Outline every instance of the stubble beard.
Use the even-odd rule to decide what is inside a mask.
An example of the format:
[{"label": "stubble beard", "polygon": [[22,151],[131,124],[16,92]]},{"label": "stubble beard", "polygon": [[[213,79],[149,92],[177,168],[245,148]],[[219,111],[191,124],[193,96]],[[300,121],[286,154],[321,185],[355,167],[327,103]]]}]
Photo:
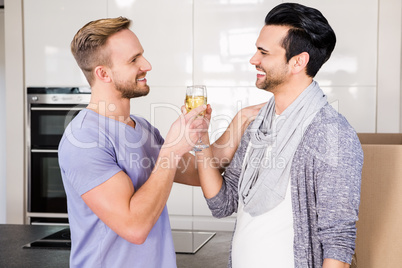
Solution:
[{"label": "stubble beard", "polygon": [[256,84],[257,88],[262,89],[269,92],[273,93],[277,87],[283,83],[283,79],[280,80],[278,79],[273,80],[267,77],[266,78],[263,82],[259,83],[257,80]]},{"label": "stubble beard", "polygon": [[115,84],[116,90],[120,92],[122,98],[128,99],[140,97],[148,95],[149,91],[149,86],[147,85],[140,87],[135,83],[131,83],[127,82],[125,83],[115,82]]},{"label": "stubble beard", "polygon": [[276,88],[285,83],[286,79],[286,74],[287,70],[284,68],[285,69],[279,71],[274,74],[271,73],[273,72],[266,72],[260,67],[266,74],[265,78],[262,82],[257,79],[256,83],[256,87],[272,93],[274,93]]}]

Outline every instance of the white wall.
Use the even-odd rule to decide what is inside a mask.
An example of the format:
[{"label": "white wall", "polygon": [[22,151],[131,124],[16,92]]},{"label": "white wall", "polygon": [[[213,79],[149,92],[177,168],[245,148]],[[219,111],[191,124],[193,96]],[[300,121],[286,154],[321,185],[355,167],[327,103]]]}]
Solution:
[{"label": "white wall", "polygon": [[[5,223],[6,221],[6,128],[2,127],[0,129],[0,224]],[[0,10],[0,126],[6,125],[6,118],[5,95],[5,75],[4,42],[4,10]]]},{"label": "white wall", "polygon": [[24,140],[25,108],[25,98],[23,60],[22,0],[5,0],[5,51],[6,99],[6,133],[7,137],[6,146],[6,156],[7,190],[7,203],[6,222],[15,224],[24,223],[25,199],[24,201],[26,171],[25,173]]},{"label": "white wall", "polygon": [[379,3],[379,14],[378,53],[378,70],[377,112],[376,132],[383,133],[395,133],[402,132],[401,117],[401,56],[402,8],[402,0],[381,0]]},{"label": "white wall", "polygon": [[[139,1],[103,0],[102,5],[107,1],[107,16],[125,15],[133,20],[133,28],[145,49],[145,55],[154,67],[147,77],[152,90],[149,96],[133,101],[133,111],[154,122],[164,135],[177,114],[174,108],[167,110],[157,105],[164,102],[176,107],[182,104],[185,85],[193,83],[205,83],[209,89],[209,102],[215,106],[215,130],[222,128],[241,106],[264,101],[269,95],[254,88],[255,70],[248,62],[255,50],[254,44],[266,14],[271,7],[284,1],[276,0],[174,0],[167,2],[163,0]],[[324,66],[317,78],[331,101],[359,132],[401,132],[401,56],[402,0],[341,0],[337,1],[299,0],[300,3],[317,7],[325,14],[337,34],[338,42],[332,57]],[[27,70],[28,76],[24,75],[22,32],[22,0],[6,0],[6,92],[7,112],[7,152],[7,223],[23,223],[24,201],[24,179],[26,173],[24,169],[24,100],[26,76],[34,82],[36,70]],[[205,227],[211,222],[199,189],[175,185],[169,203],[173,208],[169,210],[174,217],[172,226],[182,226]],[[195,215],[198,223],[205,221],[204,225],[193,224],[187,215]],[[223,228],[231,224],[221,220]]]}]

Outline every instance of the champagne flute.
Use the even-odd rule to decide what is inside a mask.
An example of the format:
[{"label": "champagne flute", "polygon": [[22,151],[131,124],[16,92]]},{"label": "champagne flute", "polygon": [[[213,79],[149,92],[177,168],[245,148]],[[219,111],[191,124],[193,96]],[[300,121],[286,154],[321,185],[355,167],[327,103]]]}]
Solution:
[{"label": "champagne flute", "polygon": [[[204,104],[207,104],[207,93],[206,86],[204,85],[195,85],[193,86],[188,86],[186,91],[186,95],[185,104],[187,112],[189,112],[193,109]],[[197,152],[209,147],[209,145],[205,145],[202,141],[200,136],[199,139],[195,145],[193,149],[193,151]],[[203,116],[205,115],[205,111],[204,111],[198,116]]]}]

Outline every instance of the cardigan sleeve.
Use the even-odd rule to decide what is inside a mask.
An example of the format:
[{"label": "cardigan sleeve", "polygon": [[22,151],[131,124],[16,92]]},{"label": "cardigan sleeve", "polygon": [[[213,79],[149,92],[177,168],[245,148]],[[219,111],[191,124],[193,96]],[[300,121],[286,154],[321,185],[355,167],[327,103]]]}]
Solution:
[{"label": "cardigan sleeve", "polygon": [[361,174],[363,162],[363,154],[361,146],[357,136],[354,131],[348,124],[344,124],[345,120],[341,120],[337,123],[329,124],[326,126],[321,145],[321,151],[315,154],[317,167],[315,174],[315,179],[317,190],[316,194],[317,200],[317,233],[323,249],[323,259],[330,258],[338,260],[343,262],[350,263],[355,248],[356,230],[356,223],[358,219],[358,214],[360,199]]},{"label": "cardigan sleeve", "polygon": [[220,190],[217,195],[209,199],[206,199],[208,206],[212,213],[213,217],[221,218],[229,216],[236,212],[237,212],[238,203],[239,199],[238,192],[238,183],[242,168],[242,165],[245,155],[250,140],[249,127],[243,135],[239,146],[231,162],[224,172],[222,186]]},{"label": "cardigan sleeve", "polygon": [[293,186],[292,191],[292,199],[295,227],[295,261],[306,261],[310,264],[314,263],[314,267],[321,267],[323,259],[328,258],[334,259],[350,264],[355,247],[356,229],[360,199],[361,174],[363,162],[363,152],[356,133],[343,116],[339,114],[330,107],[326,107],[319,114],[308,128],[293,160],[292,171]]}]

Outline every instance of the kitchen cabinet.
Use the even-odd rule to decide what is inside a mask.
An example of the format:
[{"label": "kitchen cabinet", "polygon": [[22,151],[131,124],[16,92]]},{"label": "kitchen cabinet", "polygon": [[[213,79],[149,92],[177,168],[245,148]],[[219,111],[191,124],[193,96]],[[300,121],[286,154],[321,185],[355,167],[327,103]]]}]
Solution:
[{"label": "kitchen cabinet", "polygon": [[362,0],[350,1],[346,0],[332,1],[308,0],[300,0],[295,2],[305,5],[314,7],[321,11],[328,20],[331,26],[334,30],[337,38],[337,42],[330,59],[326,62],[318,73],[316,79],[328,97],[328,101],[341,113],[345,116],[354,128],[359,132],[376,132],[376,110],[378,46],[378,0]]},{"label": "kitchen cabinet", "polygon": [[[193,85],[193,1],[187,0],[176,0],[166,1],[162,0],[146,1],[128,1],[108,0],[108,17],[124,16],[132,20],[131,28],[138,37],[144,49],[144,56],[152,66],[152,70],[146,75],[150,89],[148,96],[131,100],[131,112],[145,118],[159,129],[164,138],[169,130],[171,125],[181,113],[180,107],[184,104],[186,85]],[[193,188],[189,186],[174,184],[167,204],[171,221],[172,228],[181,229],[192,229],[193,203]]]},{"label": "kitchen cabinet", "polygon": [[250,64],[249,61],[256,51],[255,43],[264,24],[264,20],[268,11],[283,1],[277,0],[267,0],[263,1],[253,0],[249,1],[243,0],[215,1],[216,0],[194,0],[194,79],[196,84],[204,84],[217,87],[254,87],[256,75],[255,67]]},{"label": "kitchen cabinet", "polygon": [[114,17],[123,16],[132,20],[131,28],[138,37],[144,49],[144,57],[152,64],[152,69],[147,76],[148,83],[151,87],[155,86],[162,87],[175,87],[170,91],[175,90],[182,91],[185,95],[185,86],[192,84],[193,66],[193,42],[192,38],[193,32],[192,16],[193,12],[193,0],[172,0],[132,1],[108,0],[108,17]]},{"label": "kitchen cabinet", "polygon": [[378,0],[358,0],[350,1],[346,0],[332,1],[308,0],[300,0],[295,2],[305,5],[314,7],[321,11],[328,20],[337,37],[337,42],[333,53],[327,63],[323,65],[316,78],[321,86],[344,86],[353,87],[376,86],[376,76],[378,25]]},{"label": "kitchen cabinet", "polygon": [[6,163],[7,159],[6,146],[6,130],[4,126],[6,125],[6,101],[5,78],[5,48],[4,15],[4,11],[2,8],[0,11],[0,108],[0,123],[3,127],[0,133],[0,147],[4,149],[1,150],[0,157],[0,223],[4,223],[6,220],[6,198],[7,194],[6,177]]},{"label": "kitchen cabinet", "polygon": [[[274,0],[258,1],[233,1],[195,0],[192,4],[184,0],[173,0],[183,7],[183,12],[170,9],[162,0],[151,3],[133,1],[132,3],[109,0],[109,16],[123,15],[133,19],[133,29],[139,37],[145,51],[145,55],[153,66],[153,70],[147,75],[151,89],[149,96],[132,101],[133,112],[146,117],[165,135],[169,129],[171,123],[177,118],[183,99],[184,87],[189,84],[206,84],[208,89],[208,101],[213,107],[210,135],[212,141],[216,140],[226,128],[237,111],[243,107],[266,101],[273,95],[255,88],[255,67],[248,62],[256,50],[255,42],[264,23],[264,18],[270,9],[283,1]],[[358,132],[374,132],[377,83],[376,79],[378,12],[378,0],[339,1],[332,3],[315,0],[304,0],[299,3],[316,7],[324,13],[337,34],[337,44],[331,58],[322,68],[316,78],[326,94],[330,103],[349,120]],[[233,218],[226,221],[213,219],[204,199],[201,189],[180,185],[174,185],[168,203],[172,226],[179,228],[194,228],[209,229],[212,225],[216,228],[229,228]],[[365,6],[365,19],[355,15],[361,13],[361,6]],[[189,73],[183,69],[189,67]]]},{"label": "kitchen cabinet", "polygon": [[[152,64],[152,69],[146,76],[151,89],[149,95],[131,101],[131,113],[144,117],[159,129],[162,136],[166,136],[170,126],[180,114],[180,108],[184,103],[185,86],[193,84],[205,84],[208,89],[208,100],[213,109],[210,132],[211,140],[216,140],[224,131],[237,111],[243,107],[267,101],[273,95],[255,88],[256,70],[248,61],[256,51],[255,43],[264,22],[267,12],[283,0],[227,0],[223,1],[207,0],[155,0],[151,1],[91,0],[80,1],[76,0],[24,0],[25,76],[26,86],[83,86],[87,83],[71,54],[69,45],[76,31],[90,20],[106,17],[124,16],[132,20],[131,28],[137,35],[145,51],[144,56]],[[372,132],[376,130],[377,93],[381,93],[378,88],[377,77],[379,15],[378,0],[335,1],[302,0],[297,2],[318,8],[327,17],[337,36],[337,44],[331,58],[322,68],[316,78],[326,94],[330,103],[344,115],[358,132]],[[230,229],[233,224],[233,217],[226,220],[216,220],[212,218],[200,189],[181,185],[174,185],[168,203],[169,212],[173,228],[190,228],[208,229],[213,227]]]},{"label": "kitchen cabinet", "polygon": [[27,87],[32,86],[87,86],[87,81],[76,63],[70,51],[70,42],[75,34],[83,25],[92,20],[102,18],[107,16],[107,11],[106,0],[87,0],[83,1],[77,0],[24,0],[23,5],[24,24],[25,74],[25,82]]}]

